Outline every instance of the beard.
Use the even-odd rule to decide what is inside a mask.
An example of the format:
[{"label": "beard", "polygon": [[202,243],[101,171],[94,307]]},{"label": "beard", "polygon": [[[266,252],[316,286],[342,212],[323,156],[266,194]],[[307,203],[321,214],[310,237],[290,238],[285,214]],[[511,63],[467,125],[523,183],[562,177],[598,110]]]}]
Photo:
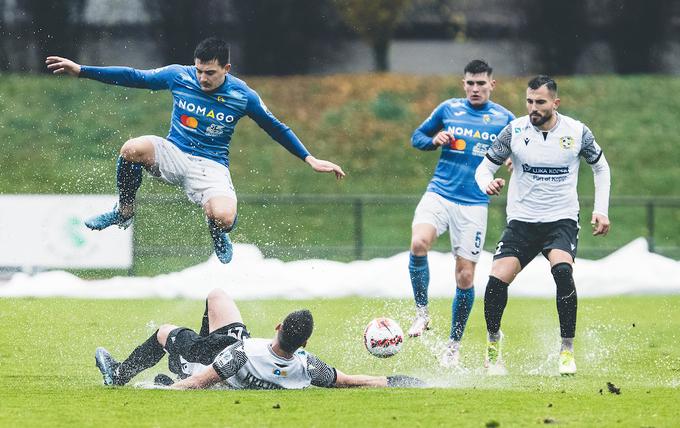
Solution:
[{"label": "beard", "polygon": [[531,114],[530,116],[530,120],[533,126],[540,126],[544,124],[552,118],[552,113],[546,113],[546,114],[542,116],[539,114]]}]

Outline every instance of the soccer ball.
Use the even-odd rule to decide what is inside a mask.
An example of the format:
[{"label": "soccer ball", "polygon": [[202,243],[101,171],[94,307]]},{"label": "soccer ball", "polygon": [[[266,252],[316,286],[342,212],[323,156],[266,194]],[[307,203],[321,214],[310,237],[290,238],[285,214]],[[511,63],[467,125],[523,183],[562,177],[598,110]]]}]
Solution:
[{"label": "soccer ball", "polygon": [[382,358],[391,357],[400,351],[403,343],[403,332],[397,322],[389,318],[382,317],[374,319],[369,323],[364,332],[364,343],[368,351],[374,356]]}]

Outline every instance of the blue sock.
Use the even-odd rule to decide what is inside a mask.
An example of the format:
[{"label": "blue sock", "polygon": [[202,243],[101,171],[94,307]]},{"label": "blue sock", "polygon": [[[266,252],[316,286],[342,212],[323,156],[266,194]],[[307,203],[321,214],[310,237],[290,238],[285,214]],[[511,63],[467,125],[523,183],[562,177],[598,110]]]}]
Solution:
[{"label": "blue sock", "polygon": [[452,303],[452,323],[451,327],[450,338],[455,341],[460,341],[463,335],[468,318],[473,306],[475,294],[474,287],[464,290],[456,287],[456,293]]},{"label": "blue sock", "polygon": [[218,234],[222,232],[230,233],[236,226],[237,224],[238,214],[236,214],[233,224],[230,227],[226,228],[220,227],[216,224],[214,220],[210,219],[209,218],[208,223],[211,234]]},{"label": "blue sock", "polygon": [[429,266],[427,258],[427,255],[423,256],[416,256],[410,253],[409,266],[409,270],[415,301],[417,306],[426,306],[428,302],[429,270]]},{"label": "blue sock", "polygon": [[142,165],[139,163],[135,163],[125,160],[122,156],[118,158],[117,167],[117,185],[119,193],[119,199],[120,205],[130,205],[134,203],[136,193],[141,185],[142,179]]}]

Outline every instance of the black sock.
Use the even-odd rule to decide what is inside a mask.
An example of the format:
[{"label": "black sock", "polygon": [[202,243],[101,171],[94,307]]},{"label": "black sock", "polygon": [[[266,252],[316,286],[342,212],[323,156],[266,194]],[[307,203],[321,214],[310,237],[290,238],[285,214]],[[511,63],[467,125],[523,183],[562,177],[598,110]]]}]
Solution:
[{"label": "black sock", "polygon": [[557,290],[556,295],[556,302],[560,325],[561,338],[571,338],[575,337],[576,320],[577,312],[577,295],[575,285],[573,278],[573,267],[568,263],[559,263],[552,267],[551,271],[555,281]]},{"label": "black sock", "polygon": [[119,156],[117,164],[117,185],[119,192],[119,204],[122,206],[128,206],[134,203],[136,193],[140,186],[141,186],[143,174],[142,169],[142,164],[138,163],[134,163],[126,160],[121,156]]},{"label": "black sock", "polygon": [[129,382],[135,376],[142,371],[155,365],[165,356],[165,351],[162,346],[158,341],[157,337],[158,329],[141,345],[136,348],[125,361],[122,362],[116,369],[114,383],[118,385],[123,385]]},{"label": "black sock", "polygon": [[488,334],[496,334],[500,329],[502,316],[507,303],[508,295],[508,284],[493,276],[489,276],[489,280],[486,287],[484,301],[484,311]]},{"label": "black sock", "polygon": [[205,310],[203,316],[200,330],[199,335],[203,337],[208,336],[209,332],[209,327],[208,306],[208,301],[206,298],[205,306]]}]

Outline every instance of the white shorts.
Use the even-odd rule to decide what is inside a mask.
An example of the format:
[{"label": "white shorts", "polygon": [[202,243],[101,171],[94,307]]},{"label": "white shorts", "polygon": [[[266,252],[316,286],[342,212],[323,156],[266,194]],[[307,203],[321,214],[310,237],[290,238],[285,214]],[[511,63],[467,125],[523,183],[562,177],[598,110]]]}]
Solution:
[{"label": "white shorts", "polygon": [[216,196],[225,196],[237,200],[229,169],[225,166],[210,159],[194,156],[183,152],[172,143],[161,137],[150,135],[143,138],[150,138],[154,146],[155,154],[155,172],[165,182],[182,187],[190,201],[202,206],[210,199]]},{"label": "white shorts", "polygon": [[477,262],[484,244],[486,231],[488,209],[486,205],[458,205],[433,192],[426,192],[421,199],[416,209],[412,225],[427,224],[434,226],[438,237],[449,229],[452,252],[454,256],[459,256],[470,261]]}]

